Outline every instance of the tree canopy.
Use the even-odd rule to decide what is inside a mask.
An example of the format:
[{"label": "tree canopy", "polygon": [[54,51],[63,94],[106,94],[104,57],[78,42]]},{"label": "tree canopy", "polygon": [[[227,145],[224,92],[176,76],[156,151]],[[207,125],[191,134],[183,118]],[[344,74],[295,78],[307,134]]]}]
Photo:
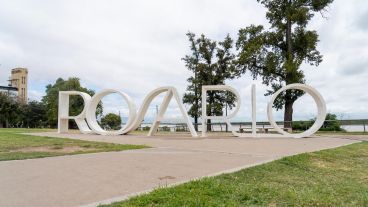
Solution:
[{"label": "tree canopy", "polygon": [[[78,91],[87,93],[92,96],[95,92],[94,91],[81,86],[79,78],[74,77],[67,80],[61,79],[63,78],[58,78],[54,84],[48,84],[46,87],[46,95],[42,99],[42,101],[45,106],[46,110],[47,122],[50,127],[57,127],[58,111],[58,103],[59,91]],[[69,113],[71,116],[79,114],[83,109],[84,105],[82,97],[78,96],[71,96],[69,105],[70,105],[69,109]],[[97,112],[98,115],[102,114],[102,106],[100,103]],[[70,122],[70,127],[76,127],[74,122]]]},{"label": "tree canopy", "polygon": [[107,114],[101,118],[101,126],[105,129],[117,130],[121,128],[121,125],[122,121],[120,116],[112,113],[109,113]]},{"label": "tree canopy", "polygon": [[46,119],[45,108],[42,102],[35,101],[31,101],[26,104],[24,104],[17,99],[17,97],[9,96],[8,94],[0,92],[0,127],[14,127],[37,128],[41,128],[45,126]]},{"label": "tree canopy", "polygon": [[[188,70],[192,71],[193,75],[187,79],[189,84],[183,98],[183,102],[190,105],[189,114],[194,119],[196,130],[198,130],[197,125],[198,119],[201,115],[201,91],[202,85],[214,85],[225,84],[225,80],[233,79],[235,74],[235,66],[233,62],[235,57],[231,50],[233,46],[233,40],[227,35],[224,40],[218,43],[206,37],[202,34],[198,39],[192,32],[187,33],[190,45],[191,54],[184,57],[183,59]],[[231,109],[234,105],[235,98],[233,94],[222,91],[210,91],[207,95],[208,103],[207,110],[207,115],[222,115],[224,106],[226,105]]]},{"label": "tree canopy", "polygon": [[[328,113],[326,115],[326,121],[325,119],[323,126],[318,130],[321,131],[345,131],[341,126],[336,114]],[[317,118],[315,118],[308,121],[299,121],[293,122],[293,130],[298,130],[302,131],[306,130],[312,126],[316,119]]]},{"label": "tree canopy", "polygon": [[0,125],[3,127],[8,127],[13,124],[17,122],[15,121],[18,120],[18,115],[19,104],[15,98],[11,97],[5,93],[0,92]]},{"label": "tree canopy", "polygon": [[[272,87],[265,95],[271,95],[283,86],[293,83],[305,83],[305,79],[304,72],[299,68],[303,62],[317,66],[322,62],[322,56],[317,49],[318,35],[316,31],[307,29],[307,25],[312,18],[317,13],[322,13],[334,0],[257,0],[267,8],[266,18],[269,20],[270,28],[266,30],[263,25],[251,25],[243,29],[239,29],[239,36],[235,46],[239,52],[237,56],[237,76],[249,71],[254,79],[261,77],[264,84]],[[273,105],[278,109],[285,107],[284,121],[288,122],[292,121],[292,107],[297,98],[304,94],[298,90],[288,90],[280,95]]]},{"label": "tree canopy", "polygon": [[23,115],[22,119],[23,123],[22,122],[23,127],[32,128],[40,128],[45,126],[46,124],[47,117],[46,116],[46,109],[43,103],[38,101],[31,101],[26,105],[21,105],[21,111]]}]

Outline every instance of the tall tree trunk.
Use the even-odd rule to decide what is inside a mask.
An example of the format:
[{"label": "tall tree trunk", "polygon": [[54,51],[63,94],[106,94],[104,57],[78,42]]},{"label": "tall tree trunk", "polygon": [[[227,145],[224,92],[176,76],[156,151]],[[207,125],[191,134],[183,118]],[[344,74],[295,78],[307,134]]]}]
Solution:
[{"label": "tall tree trunk", "polygon": [[[286,85],[292,83],[293,63],[293,58],[292,37],[292,23],[290,19],[290,15],[288,12],[286,13],[287,17],[286,40],[287,47],[286,56],[286,61],[285,70],[286,68],[285,75],[285,81]],[[293,105],[294,101],[292,100],[291,93],[290,91],[286,91],[284,99],[285,99],[285,105],[284,110],[285,108],[284,115],[284,127],[287,128],[292,128]],[[288,1],[290,8],[291,0]]]},{"label": "tall tree trunk", "polygon": [[[226,101],[225,106],[225,116],[229,115],[228,114],[228,105]],[[228,132],[228,125],[226,122],[225,127],[225,131]]]},{"label": "tall tree trunk", "polygon": [[[210,116],[212,116],[211,110],[212,111],[211,109],[212,105],[211,100],[208,105],[208,113],[206,113]],[[211,119],[207,119],[207,131],[211,131]]]},{"label": "tall tree trunk", "polygon": [[292,63],[293,58],[292,49],[292,30],[291,32],[292,28],[291,21],[289,20],[288,19],[287,24],[286,38],[287,48],[287,55],[286,59],[288,64]]},{"label": "tall tree trunk", "polygon": [[199,99],[198,97],[197,86],[195,86],[195,97],[196,97],[195,101],[196,111],[194,117],[194,125],[195,131],[199,132],[198,131],[198,123],[199,111],[199,107],[198,103],[199,105],[198,99]]},{"label": "tall tree trunk", "polygon": [[[199,132],[198,131],[198,125],[199,109],[199,99],[202,97],[198,97],[198,84],[197,82],[193,84],[195,84],[195,102],[196,110],[194,118],[194,123],[195,131]],[[194,72],[194,80],[197,81],[197,66]]]},{"label": "tall tree trunk", "polygon": [[285,100],[284,115],[284,127],[286,128],[290,128],[290,129],[292,128],[293,114],[293,103],[295,102],[286,96]]},{"label": "tall tree trunk", "polygon": [[207,119],[207,131],[211,131],[211,120],[209,119]]},{"label": "tall tree trunk", "polygon": [[[287,58],[286,56],[287,61],[292,61],[293,57],[292,52],[292,23],[290,18],[291,18],[289,13],[287,9],[286,15],[287,21],[286,35],[287,53]],[[286,7],[290,8],[291,0],[289,0],[288,3],[289,5]]]},{"label": "tall tree trunk", "polygon": [[[198,117],[196,114],[194,117],[194,125],[195,131],[199,132],[198,131]],[[197,111],[198,113],[198,110]]]},{"label": "tall tree trunk", "polygon": [[[212,113],[213,101],[214,103],[213,97],[213,93],[211,90],[209,93],[209,102],[207,110],[207,114],[210,116],[214,115]],[[212,127],[211,126],[211,120],[209,119],[207,119],[207,131],[211,131]]]}]

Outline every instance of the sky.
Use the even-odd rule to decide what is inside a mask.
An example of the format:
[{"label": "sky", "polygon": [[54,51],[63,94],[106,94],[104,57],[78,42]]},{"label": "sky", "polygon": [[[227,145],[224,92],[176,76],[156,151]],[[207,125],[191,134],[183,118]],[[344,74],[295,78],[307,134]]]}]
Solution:
[{"label": "sky", "polygon": [[[139,107],[145,96],[152,90],[161,86],[175,86],[181,95],[185,92],[187,84],[186,80],[191,74],[186,68],[181,58],[190,53],[186,32],[191,31],[198,35],[202,33],[214,40],[220,41],[228,34],[236,40],[238,30],[252,24],[268,25],[265,15],[266,9],[255,0],[119,0],[57,0],[53,1],[33,0],[0,0],[0,85],[6,85],[11,69],[17,67],[26,67],[29,71],[29,99],[40,100],[44,94],[46,84],[52,83],[58,78],[79,77],[83,86],[98,91],[108,88],[116,89],[128,93]],[[320,36],[318,48],[323,55],[323,62],[317,67],[302,64],[302,68],[306,76],[307,84],[316,88],[326,100],[328,112],[337,114],[339,118],[348,119],[368,118],[368,0],[353,0],[349,1],[335,0],[323,15],[317,14],[307,27],[317,31]],[[270,98],[263,95],[267,88],[258,80],[253,80],[248,72],[238,79],[226,83],[237,89],[241,95],[242,104],[241,109],[234,120],[250,121],[250,88],[253,83],[257,88],[257,121],[267,121],[266,106]],[[311,97],[305,95],[294,104],[294,120],[309,119],[316,115],[316,107]],[[106,113],[110,112],[127,114],[127,108],[121,97],[112,95],[103,99]],[[172,102],[166,116],[167,120],[175,120],[181,117],[177,106]],[[150,107],[147,117],[153,117],[162,97],[158,97]],[[275,114],[275,119],[282,119],[282,110]]]}]

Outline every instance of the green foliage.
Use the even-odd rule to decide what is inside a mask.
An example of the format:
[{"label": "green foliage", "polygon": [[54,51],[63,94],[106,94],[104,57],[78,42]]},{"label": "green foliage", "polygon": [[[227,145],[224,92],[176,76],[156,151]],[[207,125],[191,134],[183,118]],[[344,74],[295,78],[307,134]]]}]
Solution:
[{"label": "green foliage", "polygon": [[145,131],[149,131],[150,129],[150,127],[148,126],[142,127],[142,130]]},{"label": "green foliage", "polygon": [[34,128],[38,127],[41,128],[45,126],[46,116],[45,108],[42,102],[35,101],[31,101],[27,104],[20,103],[16,97],[9,96],[3,93],[0,93],[0,125],[7,128],[10,127],[19,127]]},{"label": "green foliage", "polygon": [[[241,75],[247,71],[251,73],[254,79],[261,77],[264,84],[272,88],[264,95],[270,95],[285,85],[293,83],[305,83],[305,79],[304,74],[300,67],[303,62],[317,66],[322,62],[322,56],[317,49],[318,35],[316,31],[312,30],[307,30],[307,25],[315,13],[324,11],[327,6],[333,2],[333,0],[256,0],[267,8],[266,18],[270,21],[270,29],[265,30],[263,25],[250,25],[244,29],[240,29],[236,47],[239,51],[237,59],[237,75]],[[285,121],[292,121],[292,104],[304,93],[298,90],[289,90],[280,95],[274,104],[275,108],[280,109],[285,105]]]},{"label": "green foliage", "polygon": [[46,124],[47,117],[46,116],[46,109],[43,103],[42,102],[34,101],[30,101],[29,103],[25,105],[21,105],[22,122],[22,127],[33,128],[41,128],[45,126]]},{"label": "green foliage", "polygon": [[[59,91],[79,91],[87,93],[92,96],[95,92],[92,90],[85,88],[81,86],[79,78],[74,77],[67,80],[61,79],[63,78],[58,78],[54,84],[50,84],[46,86],[46,95],[43,97],[42,101],[46,108],[47,123],[51,127],[57,127],[58,109],[58,103]],[[77,115],[81,112],[84,106],[83,99],[79,96],[70,96],[70,104],[69,112],[71,116]],[[97,115],[102,115],[102,106],[100,103],[97,110]],[[70,122],[71,128],[75,128],[76,127],[74,122]]]},{"label": "green foliage", "polygon": [[106,129],[115,130],[119,130],[121,128],[122,120],[121,122],[121,117],[115,114],[111,113],[108,114],[101,118],[101,126]]},{"label": "green foliage", "polygon": [[189,131],[186,125],[176,125],[175,130],[177,132],[188,132]]},{"label": "green foliage", "polygon": [[[73,90],[85,92],[93,96],[94,91],[81,87],[78,78],[70,78],[66,81],[60,78],[52,85],[50,84],[46,86],[46,95],[43,97],[42,102],[35,101],[31,101],[27,104],[20,103],[15,96],[10,96],[4,93],[0,93],[0,126],[7,127],[23,127],[30,128],[55,127],[57,126],[58,110],[58,101],[59,91],[68,91]],[[77,96],[70,96],[70,115],[76,115],[80,113],[84,106],[82,97]],[[97,109],[97,115],[102,114],[102,104],[100,103]],[[70,121],[71,128],[76,127],[75,123]]]},{"label": "green foliage", "polygon": [[312,120],[308,121],[293,121],[292,124],[292,129],[298,131],[304,131],[308,129],[313,125],[314,121],[315,120]]},{"label": "green foliage", "polygon": [[325,121],[323,126],[320,129],[320,131],[344,131],[344,129],[342,129],[340,124],[338,120],[337,121],[337,116],[334,114],[328,113],[326,116],[326,121]]},{"label": "green foliage", "polygon": [[18,120],[19,103],[17,101],[14,97],[9,96],[5,93],[0,92],[0,126],[7,127],[8,127],[14,124],[16,120]]},{"label": "green foliage", "polygon": [[161,127],[161,131],[166,131],[166,132],[170,131],[170,127],[166,126],[162,126],[164,127]]},{"label": "green foliage", "polygon": [[[327,113],[326,118],[326,119],[323,125],[319,130],[320,131],[344,131],[343,127],[342,129],[340,123],[337,119],[337,117],[335,114]],[[313,124],[315,120],[316,119],[313,119],[309,121],[296,121],[292,123],[293,130],[298,130],[303,131],[309,129]]]},{"label": "green foliage", "polygon": [[[183,102],[190,105],[189,115],[195,119],[195,123],[198,123],[198,119],[201,115],[201,98],[202,96],[201,91],[202,85],[218,85],[225,84],[225,81],[234,78],[235,66],[233,63],[235,57],[231,52],[233,41],[228,35],[223,41],[218,43],[205,37],[203,34],[197,39],[194,33],[187,33],[190,44],[191,54],[184,57],[183,59],[188,70],[192,71],[193,75],[188,79],[189,85],[187,88],[187,93],[184,93]],[[208,101],[207,112],[208,115],[222,115],[225,104],[227,104],[230,109],[234,106],[235,98],[233,94],[222,91],[212,91],[207,94]]]}]

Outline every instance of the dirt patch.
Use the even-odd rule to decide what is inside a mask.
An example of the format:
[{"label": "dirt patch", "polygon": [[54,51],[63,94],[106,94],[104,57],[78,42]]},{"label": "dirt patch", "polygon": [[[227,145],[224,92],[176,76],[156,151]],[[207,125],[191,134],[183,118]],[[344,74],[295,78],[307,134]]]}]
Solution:
[{"label": "dirt patch", "polygon": [[314,160],[313,162],[313,166],[314,165],[320,168],[329,168],[328,163],[320,160]]},{"label": "dirt patch", "polygon": [[157,179],[161,180],[172,179],[176,179],[176,177],[170,176],[163,176],[165,177],[160,177]]},{"label": "dirt patch", "polygon": [[42,146],[38,147],[29,147],[13,150],[10,152],[54,152],[67,153],[71,153],[79,151],[89,151],[96,150],[93,148],[86,148],[78,146],[66,146],[61,148],[48,146]]}]

